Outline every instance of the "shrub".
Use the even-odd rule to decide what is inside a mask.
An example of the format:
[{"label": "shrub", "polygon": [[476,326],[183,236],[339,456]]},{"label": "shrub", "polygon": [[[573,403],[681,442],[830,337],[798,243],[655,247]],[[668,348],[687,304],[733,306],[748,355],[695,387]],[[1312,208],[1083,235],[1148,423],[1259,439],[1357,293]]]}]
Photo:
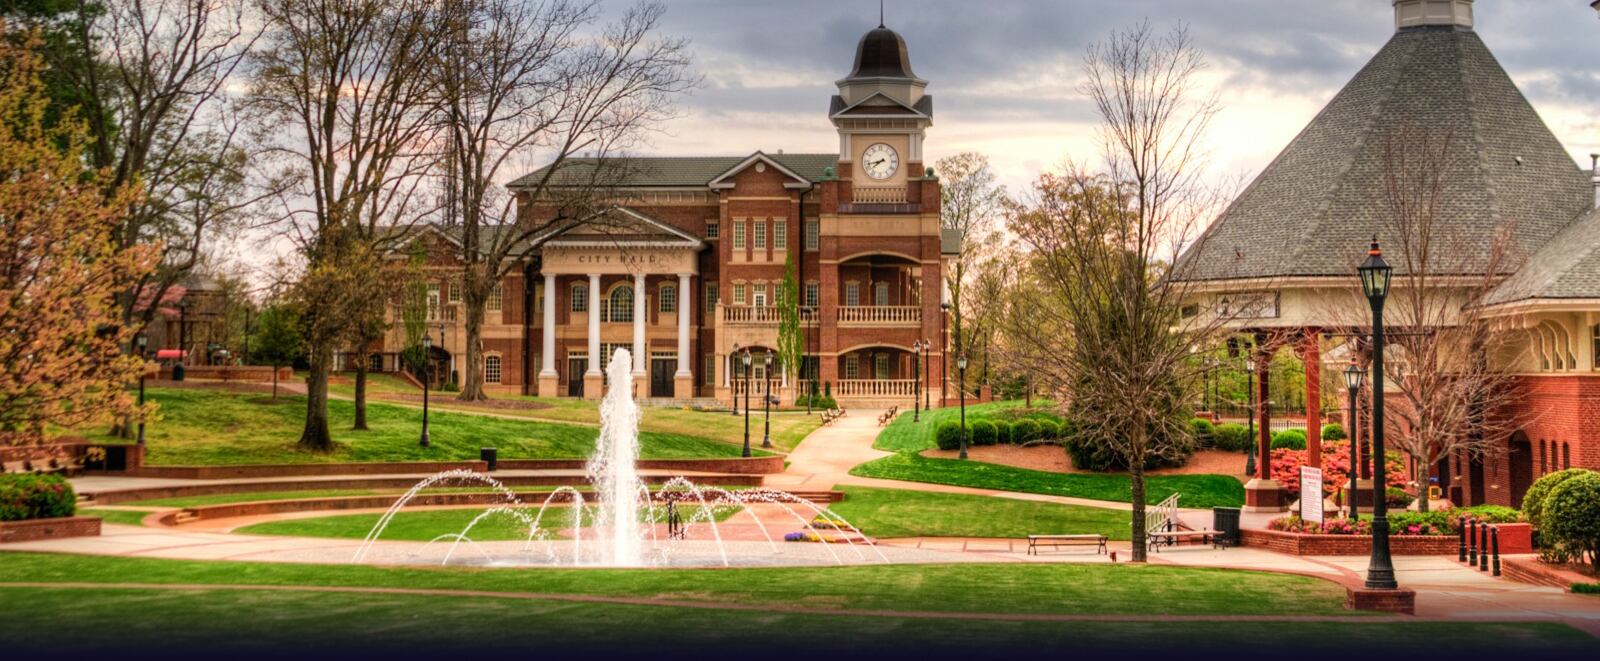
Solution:
[{"label": "shrub", "polygon": [[1600,569],[1600,474],[1592,471],[1569,478],[1551,490],[1545,499],[1542,516],[1546,525],[1541,530],[1541,539],[1558,543],[1575,559],[1582,560],[1586,557],[1596,569]]},{"label": "shrub", "polygon": [[[1278,482],[1291,494],[1300,495],[1300,467],[1305,464],[1307,452],[1303,450],[1280,449],[1271,451],[1270,475],[1272,479]],[[1322,459],[1325,495],[1331,495],[1335,489],[1343,488],[1348,477],[1349,457],[1349,443],[1336,443],[1326,447]],[[1401,456],[1395,452],[1389,452],[1386,464],[1386,479],[1390,487],[1404,486],[1408,479]]]},{"label": "shrub", "polygon": [[1386,502],[1389,507],[1395,509],[1402,509],[1407,507],[1416,499],[1401,487],[1391,485],[1386,490]]},{"label": "shrub", "polygon": [[1214,426],[1212,434],[1212,444],[1216,449],[1235,452],[1245,452],[1249,447],[1252,440],[1249,436],[1249,431],[1246,426],[1235,423],[1225,423]]},{"label": "shrub", "polygon": [[1215,428],[1211,421],[1201,418],[1195,418],[1191,420],[1191,427],[1197,444],[1201,447],[1209,447],[1213,445],[1214,441]]},{"label": "shrub", "polygon": [[937,447],[941,450],[951,451],[960,449],[961,428],[957,422],[947,421],[939,425],[936,430],[935,438]]},{"label": "shrub", "polygon": [[815,409],[828,410],[837,408],[837,404],[833,398],[816,395],[807,396],[803,395],[798,397],[795,402],[795,407],[804,407],[808,405]]},{"label": "shrub", "polygon": [[1063,425],[1050,420],[1042,420],[1037,423],[1039,428],[1037,439],[1043,441],[1058,441],[1062,436],[1062,431]]},{"label": "shrub", "polygon": [[1118,466],[1117,458],[1109,449],[1098,443],[1093,442],[1081,436],[1075,435],[1065,439],[1063,444],[1067,453],[1071,459],[1074,467],[1080,470],[1099,472],[1112,470]]},{"label": "shrub", "polygon": [[1009,444],[1016,443],[1014,423],[1003,420],[990,421],[996,426],[996,444]]},{"label": "shrub", "polygon": [[997,425],[993,422],[986,420],[979,420],[969,425],[972,437],[972,444],[980,446],[995,445],[999,439],[999,431]]},{"label": "shrub", "polygon": [[1288,429],[1273,434],[1270,447],[1275,450],[1280,449],[1305,450],[1307,447],[1307,439],[1304,431],[1297,429]]},{"label": "shrub", "polygon": [[1012,426],[1013,436],[1011,442],[1017,444],[1021,444],[1032,441],[1038,440],[1041,436],[1041,429],[1042,425],[1037,421],[1030,419],[1023,419],[1015,422]]},{"label": "shrub", "polygon": [[11,521],[72,516],[75,512],[76,495],[70,483],[61,476],[53,474],[0,474],[0,521]]},{"label": "shrub", "polygon": [[1344,428],[1340,423],[1329,423],[1324,425],[1321,430],[1321,438],[1325,441],[1345,440],[1348,437]]},{"label": "shrub", "polygon": [[1594,473],[1584,468],[1571,468],[1546,475],[1533,482],[1523,497],[1522,510],[1528,520],[1536,527],[1542,527],[1544,510],[1547,497],[1555,487],[1569,479],[1585,473]]}]

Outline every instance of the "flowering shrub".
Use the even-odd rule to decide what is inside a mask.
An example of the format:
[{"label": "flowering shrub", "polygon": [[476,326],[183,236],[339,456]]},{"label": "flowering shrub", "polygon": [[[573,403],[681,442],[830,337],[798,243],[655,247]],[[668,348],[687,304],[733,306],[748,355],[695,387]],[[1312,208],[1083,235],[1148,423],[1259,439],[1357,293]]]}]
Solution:
[{"label": "flowering shrub", "polygon": [[794,531],[786,534],[784,538],[785,542],[816,542],[820,541],[820,537],[815,533],[808,531]]},{"label": "flowering shrub", "polygon": [[45,518],[70,517],[75,513],[76,495],[70,483],[59,475],[51,474],[0,474],[0,521],[12,521]]},{"label": "flowering shrub", "polygon": [[1291,515],[1270,521],[1269,526],[1271,530],[1304,534],[1366,535],[1371,533],[1371,524],[1370,520],[1329,519],[1320,524],[1314,522],[1306,521],[1295,515]]},{"label": "flowering shrub", "polygon": [[[1510,508],[1491,506],[1480,506],[1471,508],[1457,508],[1424,513],[1418,512],[1393,512],[1388,515],[1391,534],[1413,536],[1449,536],[1457,534],[1461,517],[1491,524],[1518,522],[1520,515]],[[1343,518],[1326,520],[1322,525],[1304,521],[1292,515],[1273,520],[1268,529],[1305,534],[1357,534],[1364,535],[1371,534],[1371,520],[1369,516],[1356,521]]]},{"label": "flowering shrub", "polygon": [[[1330,495],[1344,488],[1349,476],[1350,448],[1347,442],[1323,444],[1322,460],[1324,495]],[[1292,494],[1298,496],[1300,489],[1300,468],[1305,464],[1307,451],[1302,450],[1280,449],[1272,451],[1271,477]],[[1409,479],[1404,469],[1404,465],[1398,453],[1388,453],[1386,480],[1390,487],[1403,487]]]}]

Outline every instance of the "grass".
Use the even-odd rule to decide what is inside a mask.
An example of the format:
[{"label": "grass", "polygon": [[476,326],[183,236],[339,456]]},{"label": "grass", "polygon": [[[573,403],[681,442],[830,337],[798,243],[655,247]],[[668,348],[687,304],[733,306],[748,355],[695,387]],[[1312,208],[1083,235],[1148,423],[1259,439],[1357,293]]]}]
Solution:
[{"label": "grass", "polygon": [[134,526],[141,526],[144,518],[153,512],[149,511],[140,511],[113,509],[90,508],[77,509],[77,514],[81,516],[92,516],[99,517],[107,524],[116,524]]},{"label": "grass", "polygon": [[1031,534],[1102,534],[1113,540],[1130,539],[1128,512],[1101,508],[1025,501],[1005,498],[863,487],[840,487],[847,494],[845,499],[829,508],[869,536],[884,538],[922,536],[945,537],[998,537],[1019,538]]},{"label": "grass", "polygon": [[[241,528],[235,531],[242,534],[273,535],[349,539],[364,539],[381,518],[380,512],[270,521]],[[403,511],[393,517],[381,536],[383,540],[415,541],[430,541],[441,535],[460,532],[487,509],[482,507],[473,508]],[[511,541],[528,539],[529,527],[521,519],[509,514],[496,514],[483,519],[467,534],[473,541]],[[541,529],[554,530],[571,526],[573,514],[571,507],[550,507],[541,523]],[[716,521],[724,521],[739,510],[735,507],[722,507],[713,509]],[[587,507],[584,515],[585,525],[589,525],[594,516],[594,507]],[[538,507],[526,508],[527,516],[538,516]],[[665,513],[657,511],[655,515],[660,521],[665,522]],[[640,511],[641,521],[650,516],[648,511]],[[684,515],[687,520],[693,512],[685,509]]]},{"label": "grass", "polygon": [[[945,407],[921,413],[920,422],[914,422],[912,414],[904,413],[896,417],[878,436],[874,444],[874,448],[885,451],[914,453],[936,448],[935,431],[943,422],[958,422],[961,414],[959,407]],[[1059,422],[1061,417],[1043,408],[1050,403],[1044,400],[1036,400],[1034,409],[1027,409],[1023,400],[1004,401],[969,405],[965,408],[968,425],[978,420],[1046,419]]]},{"label": "grass", "polygon": [[[147,395],[161,406],[157,419],[148,424],[146,463],[153,465],[219,465],[287,463],[469,460],[478,458],[480,446],[498,446],[501,459],[587,457],[593,449],[598,430],[592,427],[438,411],[430,413],[431,448],[421,448],[417,442],[422,412],[413,408],[377,403],[368,404],[369,431],[351,431],[355,406],[349,401],[330,400],[329,411],[335,449],[325,453],[306,451],[295,444],[304,423],[305,401],[302,395],[271,400],[266,395],[195,389],[151,388]],[[642,458],[738,457],[740,447],[701,436],[659,432],[640,433]],[[104,435],[104,425],[78,430],[92,439],[107,442],[127,442]]]},{"label": "grass", "polygon": [[754,658],[896,658],[916,649],[961,658],[985,658],[999,652],[1059,649],[1124,655],[1158,646],[1193,659],[1253,652],[1323,650],[1333,640],[1355,641],[1388,654],[1473,659],[1488,650],[1515,650],[1522,658],[1577,657],[1592,649],[1593,638],[1564,625],[1545,623],[1348,623],[1172,622],[1159,624],[1159,636],[1149,622],[956,621],[945,619],[710,610],[698,611],[650,606],[451,596],[203,590],[0,588],[0,644],[13,653],[47,652],[54,656],[110,651],[159,650],[164,658],[265,657],[278,651],[357,658],[447,658],[483,651],[562,657],[594,651],[648,653],[665,658],[735,656]]},{"label": "grass", "polygon": [[803,568],[675,569],[499,569],[324,565],[183,560],[28,553],[0,553],[0,582],[274,585],[412,588],[660,598],[710,604],[730,603],[817,608],[1024,614],[1087,613],[1114,615],[1282,614],[1343,615],[1344,589],[1332,583],[1303,576],[1234,570],[1126,564],[1013,564],[873,565]]},{"label": "grass", "polygon": [[[375,495],[381,492],[377,490],[347,489],[325,489],[320,490],[280,491],[214,494],[151,499],[127,502],[123,505],[138,507],[198,507],[211,505],[308,498],[324,498]],[[403,493],[395,490],[396,494]]]},{"label": "grass", "polygon": [[[1051,495],[1120,502],[1131,502],[1129,479],[1126,474],[1054,473],[986,463],[925,457],[917,454],[901,453],[858,465],[849,472],[857,476]],[[1181,493],[1180,506],[1190,508],[1243,505],[1244,487],[1234,477],[1218,475],[1162,475],[1146,477],[1147,502],[1154,505],[1175,492]]]}]

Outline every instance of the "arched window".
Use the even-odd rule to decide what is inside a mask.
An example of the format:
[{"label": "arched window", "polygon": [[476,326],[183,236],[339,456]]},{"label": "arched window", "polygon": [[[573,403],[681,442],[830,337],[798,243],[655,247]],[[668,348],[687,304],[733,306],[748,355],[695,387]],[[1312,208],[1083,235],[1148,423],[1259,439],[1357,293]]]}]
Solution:
[{"label": "arched window", "polygon": [[1571,459],[1570,444],[1566,442],[1563,442],[1562,447],[1562,452],[1563,456],[1562,461],[1564,469],[1571,469]]},{"label": "arched window", "polygon": [[1540,453],[1539,462],[1539,473],[1544,474],[1548,472],[1548,444],[1546,440],[1542,439],[1539,441],[1540,445],[1539,451]]},{"label": "arched window", "polygon": [[615,288],[608,296],[607,317],[603,318],[604,321],[624,323],[633,321],[633,311],[634,293],[632,287],[628,285],[622,285]]},{"label": "arched window", "polygon": [[572,286],[571,295],[571,312],[588,312],[588,292],[587,285],[580,283],[576,283]]},{"label": "arched window", "polygon": [[497,384],[501,383],[502,373],[502,366],[501,357],[497,355],[485,356],[484,363],[484,379],[486,383]]},{"label": "arched window", "polygon": [[663,313],[672,313],[677,311],[677,293],[675,285],[661,285],[659,292],[659,311]]}]

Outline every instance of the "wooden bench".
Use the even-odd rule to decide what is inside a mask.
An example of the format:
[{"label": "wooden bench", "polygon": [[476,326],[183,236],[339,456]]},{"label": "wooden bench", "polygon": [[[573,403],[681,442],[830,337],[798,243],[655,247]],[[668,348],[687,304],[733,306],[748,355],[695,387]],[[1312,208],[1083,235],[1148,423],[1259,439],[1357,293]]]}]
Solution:
[{"label": "wooden bench", "polygon": [[1208,543],[1215,548],[1222,548],[1222,532],[1203,528],[1202,530],[1175,531],[1148,532],[1147,536],[1148,548],[1159,551],[1159,546],[1175,546],[1186,540],[1198,540],[1201,544]]},{"label": "wooden bench", "polygon": [[898,412],[898,406],[894,406],[878,417],[878,422],[879,426],[883,426],[894,419]]},{"label": "wooden bench", "polygon": [[1090,545],[1095,545],[1097,554],[1106,554],[1107,536],[1099,534],[1057,534],[1035,535],[1031,534],[1027,536],[1028,542],[1027,555],[1038,555],[1038,547],[1052,547]]}]

